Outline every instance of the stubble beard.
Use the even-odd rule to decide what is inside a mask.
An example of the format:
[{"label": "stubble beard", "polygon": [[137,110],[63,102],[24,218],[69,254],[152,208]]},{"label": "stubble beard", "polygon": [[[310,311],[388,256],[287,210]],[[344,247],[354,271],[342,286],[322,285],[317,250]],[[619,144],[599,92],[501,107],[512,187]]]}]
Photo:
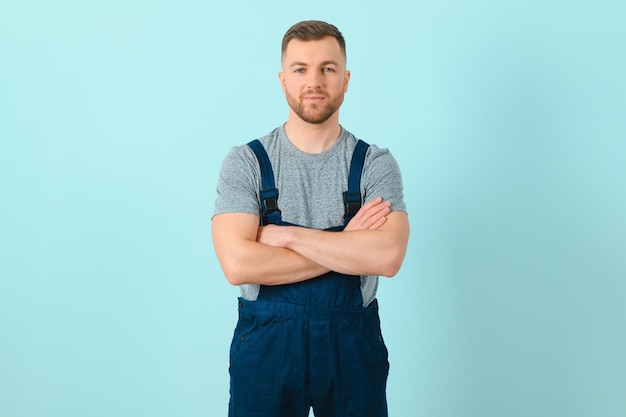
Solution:
[{"label": "stubble beard", "polygon": [[295,98],[287,92],[285,96],[290,107],[299,118],[308,123],[315,124],[321,124],[325,122],[337,112],[343,101],[344,95],[341,94],[334,98],[329,99],[322,104],[318,104],[312,103],[307,106],[303,103],[303,96],[307,94],[322,94],[316,91],[309,91],[302,95],[299,100]]}]

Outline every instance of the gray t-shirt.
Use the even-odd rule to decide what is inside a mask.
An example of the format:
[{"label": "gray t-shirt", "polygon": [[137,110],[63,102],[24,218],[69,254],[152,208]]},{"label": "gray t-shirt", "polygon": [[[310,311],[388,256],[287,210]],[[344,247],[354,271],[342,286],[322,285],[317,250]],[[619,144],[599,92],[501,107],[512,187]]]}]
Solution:
[{"label": "gray t-shirt", "polygon": [[[287,138],[282,126],[259,139],[265,148],[271,162],[279,195],[278,206],[282,213],[283,221],[311,228],[324,229],[342,225],[344,213],[343,192],[347,190],[349,169],[352,155],[358,139],[343,128],[337,141],[329,150],[316,154],[305,153],[293,145]],[[252,150],[246,145],[233,148],[225,158],[220,171],[217,189],[217,197],[213,216],[224,213],[235,212],[260,215],[260,196],[261,178],[259,164]],[[406,211],[400,170],[390,151],[371,144],[366,155],[361,181],[361,191],[364,203],[378,196],[390,201],[392,211]],[[369,305],[376,295],[378,276],[361,276],[361,290],[365,306]],[[245,299],[254,301],[258,297],[260,285],[240,285],[241,296]]]}]

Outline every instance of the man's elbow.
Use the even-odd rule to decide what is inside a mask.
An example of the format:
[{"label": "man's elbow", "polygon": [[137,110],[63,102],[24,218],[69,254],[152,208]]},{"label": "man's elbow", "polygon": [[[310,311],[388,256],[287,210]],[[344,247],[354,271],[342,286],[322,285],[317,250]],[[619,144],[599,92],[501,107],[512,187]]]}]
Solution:
[{"label": "man's elbow", "polygon": [[233,286],[238,286],[244,284],[242,277],[235,275],[229,274],[225,274],[227,282]]},{"label": "man's elbow", "polygon": [[383,252],[380,258],[385,260],[381,266],[381,271],[378,275],[391,278],[399,272],[405,257],[407,249],[409,233],[409,229],[408,220],[405,213],[401,212],[390,213],[395,216],[393,219],[395,227],[391,229],[390,233],[386,234],[388,240],[382,244]]},{"label": "man's elbow", "polygon": [[399,271],[401,266],[401,263],[389,263],[385,265],[384,266],[379,275],[384,277],[391,278],[395,276]]},{"label": "man's elbow", "polygon": [[386,258],[385,256],[386,261],[380,266],[381,270],[378,275],[390,278],[394,277],[399,271],[402,265],[404,258],[404,250],[400,251],[395,251],[394,253],[390,253]]},{"label": "man's elbow", "polygon": [[222,262],[221,266],[225,277],[228,283],[234,286],[238,286],[246,283],[245,280],[246,275],[242,268],[228,262]]}]

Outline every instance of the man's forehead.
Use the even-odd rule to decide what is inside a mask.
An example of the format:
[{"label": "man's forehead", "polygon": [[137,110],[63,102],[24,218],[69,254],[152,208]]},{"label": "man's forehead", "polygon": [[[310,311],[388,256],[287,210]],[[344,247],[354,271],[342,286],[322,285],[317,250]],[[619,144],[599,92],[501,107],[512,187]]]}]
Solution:
[{"label": "man's forehead", "polygon": [[338,65],[346,60],[338,41],[334,38],[329,36],[318,40],[308,40],[292,39],[288,44],[282,59],[284,65],[291,65],[296,61],[304,63],[308,63],[312,60],[326,62],[334,62]]}]

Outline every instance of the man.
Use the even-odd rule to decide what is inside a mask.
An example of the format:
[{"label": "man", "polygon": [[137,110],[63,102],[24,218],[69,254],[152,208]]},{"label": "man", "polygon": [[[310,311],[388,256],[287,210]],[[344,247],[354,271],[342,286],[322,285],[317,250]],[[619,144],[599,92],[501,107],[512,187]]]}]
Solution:
[{"label": "man", "polygon": [[398,166],[389,151],[359,141],[339,124],[339,110],[348,87],[351,73],[346,70],[345,39],[335,26],[320,21],[305,21],[292,26],[283,37],[280,82],[290,108],[288,121],[258,141],[232,149],[222,165],[212,226],[213,241],[217,256],[228,281],[240,287],[239,318],[231,347],[229,417],[306,417],[312,407],[317,417],[347,416],[374,417],[387,416],[386,385],[388,370],[387,351],[382,338],[375,296],[379,275],[390,277],[398,272],[406,251],[409,229]]}]

